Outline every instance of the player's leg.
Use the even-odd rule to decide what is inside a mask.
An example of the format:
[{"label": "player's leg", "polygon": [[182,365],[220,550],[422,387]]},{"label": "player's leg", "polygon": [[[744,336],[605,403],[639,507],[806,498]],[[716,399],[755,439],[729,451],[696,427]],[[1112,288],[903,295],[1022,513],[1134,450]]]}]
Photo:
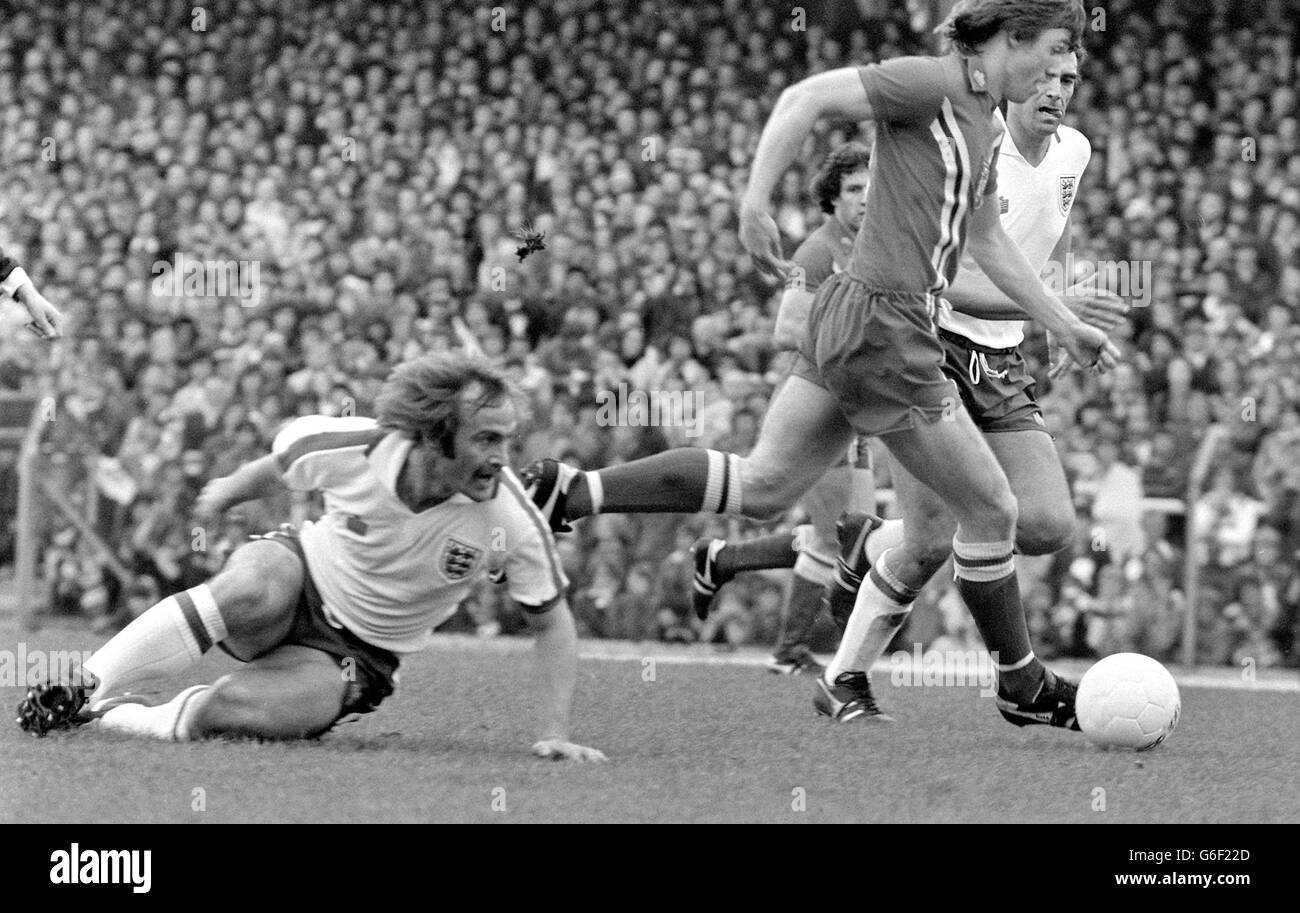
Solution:
[{"label": "player's leg", "polygon": [[[1074,512],[1065,475],[1049,435],[1037,425],[1031,429],[985,434],[985,438],[1007,475],[1020,507],[1016,539],[1017,551],[1026,554],[1050,554],[1069,543],[1074,527]],[[940,499],[895,461],[890,470],[904,518],[889,520],[873,533],[861,559],[869,570],[889,546],[895,533],[906,538],[902,549],[924,555],[919,567],[932,566],[931,576],[947,558],[956,523]],[[855,603],[861,590],[865,611],[858,613],[853,631],[844,633],[839,650],[827,669],[830,682],[842,671],[871,669],[905,621],[911,604],[895,605],[875,584],[850,588],[839,581],[839,574],[832,591],[852,592]],[[836,610],[832,600],[832,612],[843,627],[849,618]]]},{"label": "player's leg", "polygon": [[738,574],[747,571],[793,568],[800,556],[799,544],[811,535],[811,528],[803,524],[793,530],[737,541],[708,537],[698,539],[691,547],[692,560],[696,570],[692,597],[695,614],[702,620],[707,618],[718,590]]},{"label": "player's leg", "polygon": [[798,541],[798,556],[771,668],[776,672],[821,674],[823,668],[813,659],[809,645],[812,630],[822,606],[826,589],[831,582],[836,553],[836,520],[843,510],[873,510],[875,499],[874,480],[868,457],[860,462],[855,459],[857,447],[852,447],[842,464],[829,469],[804,497],[803,504],[811,522]]},{"label": "player's leg", "polygon": [[[1074,718],[1073,685],[1047,673],[1032,651],[1013,558],[1017,503],[1006,476],[990,448],[963,408],[955,412],[955,420],[919,423],[913,428],[883,437],[891,453],[914,477],[934,490],[955,515],[958,525],[952,544],[957,586],[999,671],[998,706],[1008,720],[1017,724],[1042,723],[1077,728]],[[883,556],[877,565],[887,582],[890,573],[907,586],[914,586],[916,570],[890,558],[892,554]]]},{"label": "player's leg", "polygon": [[98,681],[90,703],[121,691],[145,679],[173,675],[184,670],[219,642],[241,659],[251,659],[276,646],[288,631],[303,582],[303,565],[294,550],[270,539],[257,539],[242,546],[231,555],[227,564],[210,582],[166,598],[134,620],[88,660],[85,667]]},{"label": "player's leg", "polygon": [[716,512],[768,520],[790,507],[836,459],[851,439],[852,431],[833,394],[799,373],[791,375],[773,397],[753,452],[745,458],[715,450],[679,448],[614,467],[584,473],[547,459],[529,468],[524,475],[534,500],[555,529],[565,529],[565,522],[597,513],[629,513]]},{"label": "player's leg", "polygon": [[1016,542],[1018,552],[1028,555],[1051,554],[1068,545],[1074,534],[1076,521],[1075,512],[1067,480],[1051,436],[1041,429],[986,433],[985,438],[1006,474],[1019,506]]},{"label": "player's leg", "polygon": [[[1020,354],[1014,350],[982,354],[971,349],[972,344],[952,334],[941,334],[944,375],[956,385],[962,401],[1004,469],[1019,503],[1016,537],[1017,550],[1025,554],[1048,554],[1065,545],[1074,528],[1074,515],[1067,484],[1034,394],[1034,383]],[[866,515],[849,513],[842,521],[839,560],[826,598],[833,616],[843,625],[853,607],[862,580],[881,553],[902,540],[902,520],[888,520],[873,530]]]},{"label": "player's leg", "polygon": [[914,601],[920,590],[948,558],[956,525],[954,517],[936,493],[918,480],[896,461],[892,461],[891,474],[897,503],[903,517],[892,521],[901,534],[897,543],[880,552],[862,581],[850,616],[843,620],[844,633],[837,653],[827,668],[826,682],[831,685],[843,672],[869,672],[907,620]]},{"label": "player's leg", "polygon": [[349,683],[341,673],[338,660],[329,654],[307,646],[286,644],[276,647],[210,685],[197,685],[186,689],[166,704],[151,706],[123,702],[96,713],[95,724],[104,729],[143,737],[180,741],[223,735],[283,739],[314,736],[328,729],[341,714]]},{"label": "player's leg", "polygon": [[[266,537],[244,545],[232,554],[225,568],[208,583],[170,596],[147,610],[91,656],[84,666],[85,682],[52,684],[31,689],[19,708],[19,724],[38,734],[75,724],[84,705],[93,713],[109,707],[121,692],[146,680],[176,675],[198,661],[214,644],[221,643],[241,658],[251,658],[273,647],[289,630],[303,580],[302,562],[293,549]],[[178,711],[196,689],[188,689],[171,704]]]},{"label": "player's leg", "polygon": [[236,735],[278,739],[299,738],[317,735],[329,728],[340,716],[349,685],[336,658],[322,651],[307,646],[286,644],[278,647],[215,682],[210,692],[200,698],[189,728],[189,738],[199,738],[220,735]]}]

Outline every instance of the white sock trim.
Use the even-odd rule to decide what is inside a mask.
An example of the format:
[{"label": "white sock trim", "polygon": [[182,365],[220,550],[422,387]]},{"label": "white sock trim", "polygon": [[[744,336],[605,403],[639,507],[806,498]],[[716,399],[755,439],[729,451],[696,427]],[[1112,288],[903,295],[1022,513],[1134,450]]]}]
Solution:
[{"label": "white sock trim", "polygon": [[721,504],[721,492],[726,463],[724,453],[711,449],[706,451],[708,463],[705,493],[700,508],[700,512],[712,513],[717,512]]},{"label": "white sock trim", "polygon": [[1035,653],[1031,650],[1023,659],[1013,664],[995,664],[996,670],[1000,672],[1011,672],[1025,667],[1035,660]]},{"label": "white sock trim", "polygon": [[202,658],[203,652],[175,596],[168,596],[160,605],[166,605],[168,617],[172,622],[174,628],[179,633],[191,662],[197,662]]},{"label": "white sock trim", "polygon": [[728,483],[727,501],[725,507],[725,513],[733,515],[741,514],[742,500],[742,487],[740,457],[733,453],[727,453]]},{"label": "white sock trim", "polygon": [[584,472],[591,506],[590,512],[592,516],[600,513],[603,507],[603,482],[598,471]]},{"label": "white sock trim", "polygon": [[172,741],[188,741],[191,737],[191,726],[194,718],[204,701],[198,700],[199,696],[212,689],[212,685],[200,684],[183,691],[173,700],[179,703],[176,719],[172,731]]},{"label": "white sock trim", "polygon": [[200,619],[204,626],[212,643],[217,644],[227,637],[228,631],[215,599],[208,584],[202,584],[188,590],[198,611]]},{"label": "white sock trim", "polygon": [[812,583],[823,587],[830,584],[833,572],[831,565],[818,561],[809,551],[803,551],[799,555],[793,568],[793,573],[797,576]]}]

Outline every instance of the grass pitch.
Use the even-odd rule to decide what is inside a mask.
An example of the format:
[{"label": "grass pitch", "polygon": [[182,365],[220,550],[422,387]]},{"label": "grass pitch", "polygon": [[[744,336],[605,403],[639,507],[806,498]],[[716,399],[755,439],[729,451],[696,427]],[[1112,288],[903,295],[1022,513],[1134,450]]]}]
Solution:
[{"label": "grass pitch", "polygon": [[[33,739],[6,718],[0,726],[0,822],[530,822],[647,821],[732,822],[1300,822],[1300,792],[1293,777],[1300,764],[1300,696],[1292,689],[1190,687],[1182,680],[1183,718],[1169,742],[1145,754],[1101,752],[1076,733],[1008,726],[977,687],[895,687],[879,672],[874,678],[880,702],[899,719],[894,725],[832,723],[812,713],[808,680],[774,676],[751,664],[723,661],[703,647],[690,652],[655,644],[627,645],[622,659],[586,657],[580,662],[573,737],[610,755],[606,765],[573,765],[533,759],[532,662],[530,643],[448,638],[403,666],[400,690],[377,713],[315,741],[292,743],[225,741],[179,744],[149,742],[84,730]],[[92,650],[100,639],[76,628],[22,632],[13,616],[0,615],[0,649]],[[212,655],[182,682],[209,681],[234,663]],[[0,688],[7,711],[22,697],[21,687]],[[609,652],[608,645],[589,644],[584,651]]]}]

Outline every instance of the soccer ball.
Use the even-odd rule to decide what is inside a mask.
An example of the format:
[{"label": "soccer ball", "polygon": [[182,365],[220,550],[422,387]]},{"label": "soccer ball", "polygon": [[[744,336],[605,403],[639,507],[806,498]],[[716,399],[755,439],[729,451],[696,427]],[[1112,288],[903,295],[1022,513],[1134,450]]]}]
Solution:
[{"label": "soccer ball", "polygon": [[1149,750],[1164,741],[1173,731],[1179,719],[1181,707],[1179,690],[1171,674],[1156,660],[1137,653],[1119,653],[1104,658],[1091,667],[1080,680],[1076,702],[1077,720],[1086,738],[1104,748],[1121,748],[1139,751]]}]

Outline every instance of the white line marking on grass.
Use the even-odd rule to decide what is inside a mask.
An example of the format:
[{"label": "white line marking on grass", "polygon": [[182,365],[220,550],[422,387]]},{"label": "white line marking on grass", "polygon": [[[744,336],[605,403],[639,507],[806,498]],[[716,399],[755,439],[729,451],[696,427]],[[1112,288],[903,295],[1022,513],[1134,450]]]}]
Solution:
[{"label": "white line marking on grass", "polygon": [[[659,664],[670,665],[723,666],[764,668],[771,660],[771,654],[762,648],[746,647],[730,652],[719,652],[707,645],[677,645],[650,641],[636,642],[610,640],[580,639],[578,643],[579,657],[586,660],[638,662],[651,657]],[[1169,666],[1179,687],[1283,693],[1300,693],[1300,676],[1292,670],[1259,670],[1253,682],[1243,680],[1239,670],[1233,667],[1203,667],[1191,672],[1176,666]],[[488,638],[458,634],[435,634],[430,649],[434,651],[479,652],[496,656],[528,652],[533,646],[529,636]],[[1054,660],[1047,663],[1050,667],[1077,679],[1093,664],[1089,660]],[[882,661],[873,668],[874,673],[888,675],[895,667],[889,662]],[[971,677],[972,687],[978,681]]]}]

